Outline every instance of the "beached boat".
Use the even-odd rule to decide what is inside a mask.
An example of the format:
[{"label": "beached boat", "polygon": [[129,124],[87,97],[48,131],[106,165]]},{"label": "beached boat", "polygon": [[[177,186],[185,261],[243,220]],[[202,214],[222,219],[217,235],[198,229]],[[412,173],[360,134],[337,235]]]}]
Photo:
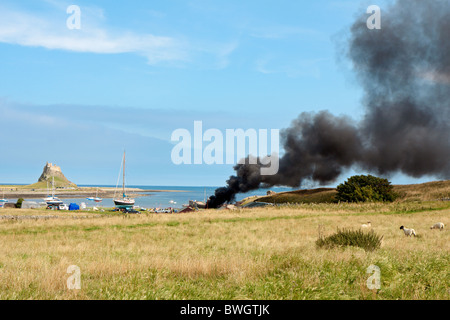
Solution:
[{"label": "beached boat", "polygon": [[[52,195],[47,197],[43,199],[47,204],[48,205],[58,205],[63,204],[63,201],[59,199],[59,198],[55,196],[54,178],[53,176],[52,179]],[[48,184],[47,185],[48,187]]]},{"label": "beached boat", "polygon": [[194,208],[196,207],[201,209],[205,209],[206,207],[206,203],[204,202],[193,200],[189,200],[189,207],[194,207]]},{"label": "beached boat", "polygon": [[[135,200],[131,198],[126,195],[125,182],[125,151],[124,151],[122,167],[123,176],[122,180],[122,198],[116,198],[114,195],[114,202],[117,207],[129,207],[134,206],[135,202]],[[118,183],[117,182],[116,189],[117,190]],[[120,178],[120,172],[119,174],[119,180]]]},{"label": "beached boat", "polygon": [[96,195],[95,197],[85,198],[88,200],[93,201],[98,203],[102,202],[103,199],[98,197],[98,189],[97,187]]},{"label": "beached boat", "polygon": [[3,188],[2,192],[3,190],[2,199],[0,199],[0,206],[4,206],[2,205],[8,202],[8,201],[9,200],[5,199],[4,194],[4,190]]}]

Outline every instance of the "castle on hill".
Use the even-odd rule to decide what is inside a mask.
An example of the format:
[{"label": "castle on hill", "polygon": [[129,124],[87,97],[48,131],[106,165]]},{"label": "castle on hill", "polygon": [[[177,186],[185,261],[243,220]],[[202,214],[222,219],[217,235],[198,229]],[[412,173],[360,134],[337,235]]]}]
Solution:
[{"label": "castle on hill", "polygon": [[53,163],[49,163],[47,162],[39,179],[38,182],[52,182],[53,178],[55,178],[55,183],[59,187],[76,186],[76,185],[67,179],[62,172],[61,168]]}]

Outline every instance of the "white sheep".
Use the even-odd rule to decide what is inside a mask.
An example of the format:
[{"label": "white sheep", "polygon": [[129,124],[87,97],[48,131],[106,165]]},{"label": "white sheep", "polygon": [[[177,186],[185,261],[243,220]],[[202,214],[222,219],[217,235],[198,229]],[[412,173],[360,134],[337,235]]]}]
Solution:
[{"label": "white sheep", "polygon": [[430,227],[430,229],[440,229],[441,232],[444,228],[444,223],[440,222],[438,223],[437,223]]},{"label": "white sheep", "polygon": [[411,237],[409,236],[414,235],[415,238],[416,235],[415,230],[413,229],[408,229],[403,227],[405,226],[401,226],[400,229],[404,231],[405,235]]},{"label": "white sheep", "polygon": [[361,227],[362,228],[370,228],[371,226],[371,222],[370,221],[366,224],[362,224]]}]

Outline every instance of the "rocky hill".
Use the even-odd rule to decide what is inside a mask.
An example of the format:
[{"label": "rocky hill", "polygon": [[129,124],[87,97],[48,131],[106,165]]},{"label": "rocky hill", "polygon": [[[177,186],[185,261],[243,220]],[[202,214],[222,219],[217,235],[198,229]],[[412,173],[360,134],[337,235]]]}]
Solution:
[{"label": "rocky hill", "polygon": [[42,188],[47,186],[48,181],[50,187],[54,178],[55,186],[57,188],[77,187],[75,184],[67,179],[62,172],[61,168],[58,166],[47,162],[39,179],[37,183],[31,186],[38,188]]}]

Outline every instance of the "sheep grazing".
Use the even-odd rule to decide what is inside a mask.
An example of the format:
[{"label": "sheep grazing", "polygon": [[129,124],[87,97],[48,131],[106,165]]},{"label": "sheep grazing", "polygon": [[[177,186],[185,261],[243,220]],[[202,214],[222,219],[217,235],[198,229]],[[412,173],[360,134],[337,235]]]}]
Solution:
[{"label": "sheep grazing", "polygon": [[371,222],[370,221],[366,224],[362,224],[361,227],[362,228],[370,228],[371,226]]},{"label": "sheep grazing", "polygon": [[405,234],[405,235],[411,237],[409,236],[414,235],[415,238],[416,236],[416,234],[414,229],[403,228],[405,227],[403,225],[402,227],[401,225],[400,230],[403,230]]},{"label": "sheep grazing", "polygon": [[430,227],[430,229],[440,229],[441,232],[444,228],[444,223],[440,222],[441,223],[437,223]]}]

